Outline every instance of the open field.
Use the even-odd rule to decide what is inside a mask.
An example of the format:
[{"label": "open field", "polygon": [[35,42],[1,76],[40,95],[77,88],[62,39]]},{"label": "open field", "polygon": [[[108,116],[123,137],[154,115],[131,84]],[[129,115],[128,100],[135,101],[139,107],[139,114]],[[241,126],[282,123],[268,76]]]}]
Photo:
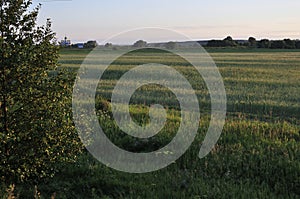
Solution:
[{"label": "open field", "polygon": [[[180,115],[178,103],[171,92],[162,87],[155,86],[141,87],[132,98],[131,115],[137,123],[143,124],[149,122],[148,111],[148,105],[158,100],[162,104],[168,108],[168,119],[166,125],[158,135],[145,141],[134,139],[123,133],[116,125],[112,118],[109,101],[113,87],[121,76],[134,65],[146,62],[161,62],[160,56],[164,56],[163,62],[181,72],[191,83],[199,99],[202,116],[197,136],[189,150],[178,160],[167,168],[152,173],[142,174],[129,174],[116,171],[99,163],[88,154],[82,154],[77,164],[63,165],[63,171],[54,177],[38,184],[37,189],[45,199],[56,193],[56,198],[300,198],[300,188],[300,52],[295,50],[244,50],[212,49],[208,51],[219,69],[224,81],[227,94],[228,108],[226,123],[220,139],[212,152],[202,160],[197,157],[198,153],[209,124],[210,105],[208,92],[201,78],[197,76],[193,67],[181,60],[158,52],[151,53],[151,58],[145,53],[127,55],[112,64],[99,83],[96,104],[99,121],[106,134],[117,146],[133,152],[146,152],[156,150],[170,142],[176,133],[180,123]],[[60,66],[76,70],[80,65],[89,51],[85,50],[61,50]],[[34,191],[33,185],[17,185],[17,192],[28,197],[33,195]],[[115,53],[105,49],[102,53]],[[192,51],[189,56],[194,56]]]},{"label": "open field", "polygon": [[[300,84],[300,51],[266,50],[267,49],[252,51],[245,49],[236,50],[226,49],[214,49],[209,53],[218,67],[224,80],[228,101],[228,110],[229,114],[241,113],[250,117],[264,119],[268,118],[281,120],[279,119],[291,120],[297,123],[300,116],[300,106],[299,102],[300,96],[299,88]],[[161,62],[161,54],[151,53],[151,58],[149,58],[149,54],[145,53],[145,55],[129,55],[115,62],[110,66],[108,71],[104,74],[103,79],[99,88],[99,94],[103,97],[110,98],[110,94],[117,80],[134,65],[143,63],[147,63],[149,59],[153,62]],[[197,77],[197,73],[192,66],[187,65],[181,60],[177,59],[171,58],[164,58],[162,63],[172,66],[177,70],[185,75],[195,89],[198,96],[203,103],[199,106],[203,106],[209,102],[209,98],[207,90],[203,84],[202,79]],[[79,67],[88,51],[62,51],[61,66],[75,68]],[[113,51],[103,51],[103,53],[113,53]]]}]

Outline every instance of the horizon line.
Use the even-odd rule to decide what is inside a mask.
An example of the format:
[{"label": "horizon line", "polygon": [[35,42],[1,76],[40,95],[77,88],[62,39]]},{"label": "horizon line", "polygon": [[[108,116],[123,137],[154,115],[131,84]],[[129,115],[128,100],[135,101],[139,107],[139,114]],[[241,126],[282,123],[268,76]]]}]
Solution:
[{"label": "horizon line", "polygon": [[[177,40],[159,41],[151,41],[149,42],[145,40],[141,39],[137,39],[136,41],[141,40],[145,41],[149,44],[165,43],[170,42],[181,42],[179,43],[188,42],[205,42],[213,40],[223,40],[227,37],[223,38],[219,38],[203,39],[181,40],[183,41]],[[75,39],[74,42],[71,42],[71,44],[75,44],[84,43],[90,41],[96,41],[98,45],[104,45],[107,43],[110,43],[117,45],[132,45],[132,43],[128,42],[125,41],[121,43],[117,43],[107,42],[108,41],[106,40],[101,40],[101,42],[100,43],[100,39],[87,39],[84,41]],[[262,38],[257,39],[259,38],[252,37],[255,38],[257,42],[258,41],[266,39],[271,41],[275,41],[289,39],[293,41],[299,41],[300,39],[300,38],[295,39],[287,37],[281,38],[266,38],[268,37]],[[247,39],[243,38],[236,38],[238,39],[231,38],[235,41],[248,41],[248,40],[251,36]],[[63,41],[65,39],[58,40],[60,39],[56,39],[59,41]],[[73,41],[69,39],[69,38],[67,39],[71,41]],[[102,42],[106,42],[106,43],[105,43]]]}]

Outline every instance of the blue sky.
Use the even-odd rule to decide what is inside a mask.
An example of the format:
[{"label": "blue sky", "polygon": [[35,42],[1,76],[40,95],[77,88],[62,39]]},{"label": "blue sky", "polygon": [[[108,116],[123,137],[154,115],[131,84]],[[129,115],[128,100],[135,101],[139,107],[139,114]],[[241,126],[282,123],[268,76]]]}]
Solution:
[{"label": "blue sky", "polygon": [[182,33],[193,39],[199,39],[224,38],[229,35],[236,39],[246,39],[250,36],[254,36],[258,39],[265,38],[278,39],[287,38],[300,39],[300,0],[246,0],[242,1],[234,0],[130,0],[72,0],[68,1],[32,0],[35,4],[39,2],[43,4],[39,17],[39,24],[44,24],[46,18],[51,18],[53,23],[53,29],[57,34],[58,39],[62,39],[66,35],[74,42],[84,41],[94,39],[100,42],[107,38],[120,32],[132,29],[146,27],[156,27],[172,29]]}]

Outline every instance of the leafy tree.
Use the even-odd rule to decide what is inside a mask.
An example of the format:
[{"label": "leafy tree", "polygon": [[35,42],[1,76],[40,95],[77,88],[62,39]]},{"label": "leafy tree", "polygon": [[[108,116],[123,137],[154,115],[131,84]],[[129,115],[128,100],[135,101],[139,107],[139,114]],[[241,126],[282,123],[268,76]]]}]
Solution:
[{"label": "leafy tree", "polygon": [[277,41],[272,41],[270,47],[272,49],[281,49],[285,48],[285,44],[283,40],[275,40]]},{"label": "leafy tree", "polygon": [[166,42],[165,47],[168,49],[176,49],[178,45],[176,42],[171,41],[167,43]]},{"label": "leafy tree", "polygon": [[53,175],[58,169],[59,162],[70,161],[74,159],[81,146],[75,133],[73,124],[71,120],[71,114],[70,106],[71,102],[70,93],[72,89],[69,76],[62,70],[54,70],[57,65],[58,53],[58,48],[55,44],[55,35],[51,29],[51,23],[48,19],[45,26],[38,27],[36,24],[37,17],[40,6],[30,11],[31,0],[1,0],[0,20],[1,18],[0,31],[0,107],[0,179],[10,183],[20,180],[25,180],[31,178],[37,179],[43,177]]},{"label": "leafy tree", "polygon": [[295,43],[295,47],[298,49],[300,49],[300,40],[296,40]]},{"label": "leafy tree", "polygon": [[227,36],[224,40],[225,41],[233,41],[233,38],[231,36]]},{"label": "leafy tree", "polygon": [[97,41],[89,41],[84,44],[84,48],[93,48],[97,47],[98,43],[97,45]]},{"label": "leafy tree", "polygon": [[283,42],[284,40],[285,48],[290,49],[295,49],[296,48],[295,43],[295,41],[290,39],[284,39]]},{"label": "leafy tree", "polygon": [[142,47],[146,47],[147,46],[147,42],[142,40],[140,40],[136,41],[133,45],[133,47],[142,48]]},{"label": "leafy tree", "polygon": [[249,47],[256,48],[257,47],[257,43],[255,38],[253,37],[249,37],[248,41]]},{"label": "leafy tree", "polygon": [[233,40],[231,36],[226,37],[225,39],[221,40],[212,40],[208,41],[206,46],[209,47],[235,47],[239,45],[236,41]]},{"label": "leafy tree", "polygon": [[103,46],[107,48],[112,48],[113,46],[113,44],[111,43],[107,43]]},{"label": "leafy tree", "polygon": [[227,46],[231,47],[238,46],[238,44],[233,40],[231,36],[226,37],[223,41],[224,41],[224,44],[227,48]]},{"label": "leafy tree", "polygon": [[263,39],[257,42],[257,47],[260,48],[270,48],[271,42],[267,39]]},{"label": "leafy tree", "polygon": [[209,41],[208,41],[206,46],[209,47],[225,47],[225,42],[222,40],[211,40]]}]

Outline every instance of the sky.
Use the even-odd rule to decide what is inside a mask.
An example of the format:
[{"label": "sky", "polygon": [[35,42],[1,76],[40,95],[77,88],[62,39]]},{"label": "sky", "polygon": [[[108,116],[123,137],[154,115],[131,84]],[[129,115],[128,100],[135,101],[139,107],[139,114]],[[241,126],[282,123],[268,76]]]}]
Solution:
[{"label": "sky", "polygon": [[51,18],[53,25],[53,29],[57,34],[59,40],[66,36],[74,42],[83,42],[89,40],[96,40],[100,43],[109,37],[128,30],[146,27],[154,27],[171,29],[186,35],[190,38],[195,40],[218,39],[222,39],[229,35],[236,39],[247,39],[252,36],[258,39],[268,38],[269,39],[281,39],[285,38],[300,39],[300,0],[294,0],[203,0],[65,0],[33,0],[34,5],[42,2],[42,6],[38,20],[39,25],[44,24],[47,18]]}]

